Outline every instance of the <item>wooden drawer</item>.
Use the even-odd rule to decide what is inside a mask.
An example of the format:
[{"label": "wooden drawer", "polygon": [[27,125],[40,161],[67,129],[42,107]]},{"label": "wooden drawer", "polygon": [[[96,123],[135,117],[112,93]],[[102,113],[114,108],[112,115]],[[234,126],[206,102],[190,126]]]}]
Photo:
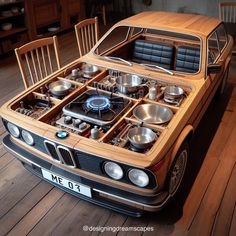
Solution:
[{"label": "wooden drawer", "polygon": [[10,37],[12,38],[7,38],[3,40],[2,40],[1,44],[2,48],[2,53],[5,53],[14,49],[23,45],[24,44],[28,41],[27,33],[25,32],[23,33],[16,34],[13,36]]}]

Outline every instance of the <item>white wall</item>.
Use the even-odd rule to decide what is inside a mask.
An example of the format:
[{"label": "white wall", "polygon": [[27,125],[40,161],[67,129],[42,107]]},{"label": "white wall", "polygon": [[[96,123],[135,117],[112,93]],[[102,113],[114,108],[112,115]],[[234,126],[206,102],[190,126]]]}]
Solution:
[{"label": "white wall", "polygon": [[[146,6],[144,5],[142,0],[131,0],[133,4],[133,12],[136,13],[144,11],[156,10],[159,11],[168,11],[181,12],[192,13],[201,14],[205,15],[218,17],[218,3],[221,2],[228,1],[226,0],[152,0],[152,5],[150,6]],[[227,0],[232,2],[236,2],[236,0]]]}]

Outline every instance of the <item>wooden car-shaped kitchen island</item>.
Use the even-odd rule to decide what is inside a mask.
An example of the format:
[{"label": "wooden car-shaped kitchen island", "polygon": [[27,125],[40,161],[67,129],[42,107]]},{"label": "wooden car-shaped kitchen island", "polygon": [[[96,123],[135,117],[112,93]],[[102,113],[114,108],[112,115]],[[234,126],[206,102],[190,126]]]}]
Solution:
[{"label": "wooden car-shaped kitchen island", "polygon": [[26,169],[67,192],[93,203],[134,216],[139,216],[145,211],[158,211],[175,195],[184,177],[188,159],[190,159],[189,144],[199,122],[215,94],[222,93],[226,82],[230,64],[233,41],[231,36],[227,35],[224,25],[220,20],[205,16],[163,12],[144,12],[121,21],[113,26],[99,41],[89,53],[37,83],[2,106],[1,113],[3,123],[9,133],[3,140],[4,146],[21,161]]}]

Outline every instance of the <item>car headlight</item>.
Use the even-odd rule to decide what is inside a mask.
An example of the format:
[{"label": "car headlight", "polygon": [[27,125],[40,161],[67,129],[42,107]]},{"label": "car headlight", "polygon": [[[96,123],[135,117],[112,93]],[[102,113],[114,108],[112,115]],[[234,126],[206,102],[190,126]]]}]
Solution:
[{"label": "car headlight", "polygon": [[11,123],[7,123],[7,126],[8,130],[12,136],[17,137],[15,138],[19,138],[20,134],[20,132],[19,128],[15,125]]},{"label": "car headlight", "polygon": [[30,146],[34,145],[34,140],[32,136],[28,131],[22,130],[22,132],[21,132],[23,140],[29,145],[32,145]]},{"label": "car headlight", "polygon": [[121,167],[117,164],[113,162],[106,162],[104,166],[104,169],[107,175],[116,180],[118,180],[122,178],[124,174],[124,173]]},{"label": "car headlight", "polygon": [[138,169],[131,169],[128,174],[128,176],[131,182],[136,185],[140,187],[144,187],[148,185],[149,183],[149,178],[147,174],[143,171]]}]

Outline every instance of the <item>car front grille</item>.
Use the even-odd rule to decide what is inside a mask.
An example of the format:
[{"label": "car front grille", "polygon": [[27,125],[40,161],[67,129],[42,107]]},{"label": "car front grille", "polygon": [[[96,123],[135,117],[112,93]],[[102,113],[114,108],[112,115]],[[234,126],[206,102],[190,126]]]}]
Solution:
[{"label": "car front grille", "polygon": [[63,164],[73,167],[76,167],[77,165],[73,156],[73,153],[67,148],[63,146],[59,145],[58,146],[54,143],[50,141],[46,140],[45,139],[44,144],[46,149],[48,153],[53,159],[54,160],[58,161]]}]

